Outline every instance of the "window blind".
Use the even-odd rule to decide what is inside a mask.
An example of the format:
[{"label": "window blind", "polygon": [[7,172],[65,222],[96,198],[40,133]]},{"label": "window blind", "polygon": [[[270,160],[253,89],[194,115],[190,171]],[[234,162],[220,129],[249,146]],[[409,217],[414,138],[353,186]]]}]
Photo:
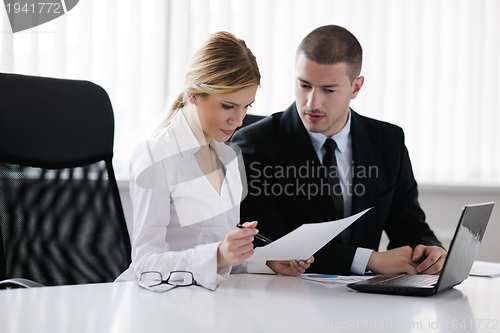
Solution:
[{"label": "window blind", "polygon": [[419,183],[500,185],[500,179],[500,87],[500,2],[494,0],[134,0],[83,0],[63,17],[28,31],[12,34],[4,11],[1,17],[0,52],[0,71],[90,80],[103,86],[111,96],[116,118],[115,167],[119,176],[126,177],[130,134],[139,124],[159,115],[180,91],[189,58],[207,35],[218,30],[227,30],[244,39],[257,57],[262,76],[262,85],[251,113],[265,115],[284,110],[293,100],[295,50],[303,37],[316,27],[327,24],[341,25],[351,31],[359,40],[364,50],[362,74],[365,78],[365,85],[350,106],[361,114],[397,124],[404,129],[416,177]]}]

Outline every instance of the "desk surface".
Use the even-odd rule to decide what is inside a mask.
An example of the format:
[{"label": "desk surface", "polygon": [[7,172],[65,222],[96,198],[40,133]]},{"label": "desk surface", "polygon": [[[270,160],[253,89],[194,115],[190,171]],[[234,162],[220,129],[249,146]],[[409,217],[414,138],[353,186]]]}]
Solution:
[{"label": "desk surface", "polygon": [[285,276],[243,274],[230,276],[228,280],[221,282],[217,290],[212,292],[196,287],[180,288],[161,294],[142,289],[132,282],[6,290],[0,290],[0,333],[16,333],[35,332],[39,333],[116,332],[257,332],[325,332],[337,330],[349,331],[412,332],[500,332],[500,278],[489,278],[471,277],[455,288],[437,295],[424,298],[386,295],[364,294],[351,290],[344,286],[332,286]]}]

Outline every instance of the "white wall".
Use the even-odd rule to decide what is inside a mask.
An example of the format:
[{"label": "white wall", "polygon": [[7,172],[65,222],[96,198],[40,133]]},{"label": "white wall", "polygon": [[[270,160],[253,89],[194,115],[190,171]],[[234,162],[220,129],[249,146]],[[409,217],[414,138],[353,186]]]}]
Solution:
[{"label": "white wall", "polygon": [[500,231],[500,187],[443,186],[420,186],[420,203],[427,215],[427,220],[431,227],[447,248],[454,232],[463,207],[464,205],[492,201],[498,204],[494,209],[483,240],[477,259],[487,261],[500,262],[500,245],[499,241]]},{"label": "white wall", "polygon": [[[500,262],[500,188],[496,187],[449,186],[422,185],[419,187],[420,197],[419,201],[427,216],[427,221],[438,237],[442,241],[447,249],[454,232],[463,207],[467,204],[495,201],[499,206],[494,209],[480,250],[477,259],[487,261]],[[120,192],[127,222],[130,232],[132,224],[132,210],[127,181],[119,181]],[[388,242],[385,236],[381,242],[380,250],[385,249]]]}]

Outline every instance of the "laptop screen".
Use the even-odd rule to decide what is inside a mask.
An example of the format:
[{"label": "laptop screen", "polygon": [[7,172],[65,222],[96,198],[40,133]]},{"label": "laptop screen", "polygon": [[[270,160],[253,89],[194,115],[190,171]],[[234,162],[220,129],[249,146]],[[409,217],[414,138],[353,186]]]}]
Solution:
[{"label": "laptop screen", "polygon": [[437,287],[438,291],[443,289],[447,289],[460,283],[467,278],[479,250],[480,245],[493,208],[493,203],[489,204],[471,205],[464,208],[462,215],[450,247]]}]

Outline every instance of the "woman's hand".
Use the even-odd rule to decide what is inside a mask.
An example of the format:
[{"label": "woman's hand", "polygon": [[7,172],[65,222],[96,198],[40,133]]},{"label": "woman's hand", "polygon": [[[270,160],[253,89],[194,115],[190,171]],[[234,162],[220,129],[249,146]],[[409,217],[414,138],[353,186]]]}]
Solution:
[{"label": "woman's hand", "polygon": [[254,251],[253,244],[254,237],[259,231],[255,228],[258,222],[254,221],[255,222],[246,222],[243,224],[244,228],[239,228],[227,233],[222,243],[219,245],[217,255],[217,267],[230,266],[239,265],[253,255]]},{"label": "woman's hand", "polygon": [[269,267],[275,272],[283,275],[298,276],[304,273],[307,268],[309,268],[310,264],[314,262],[314,257],[312,256],[306,260],[302,260],[280,261],[267,261],[266,264]]}]

